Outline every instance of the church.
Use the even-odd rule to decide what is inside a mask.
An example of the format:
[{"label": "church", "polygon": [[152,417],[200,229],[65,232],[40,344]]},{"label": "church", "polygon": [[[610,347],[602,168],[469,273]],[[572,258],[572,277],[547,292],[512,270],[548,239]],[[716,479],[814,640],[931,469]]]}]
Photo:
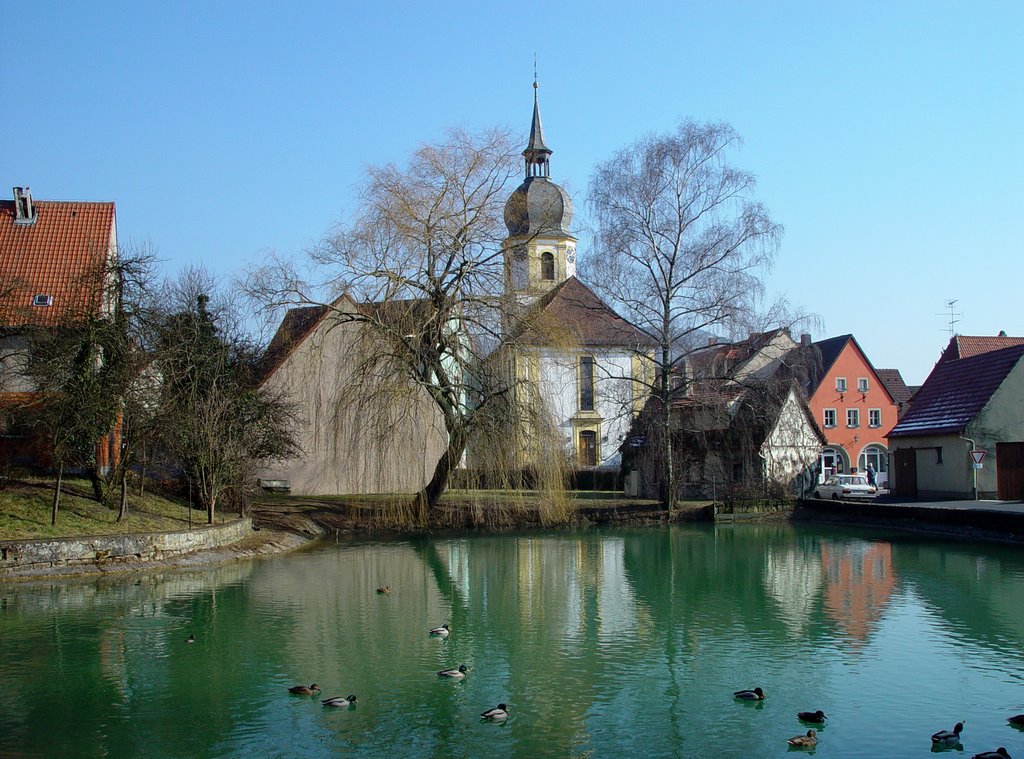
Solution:
[{"label": "church", "polygon": [[[534,81],[534,103],[529,141],[524,151],[525,179],[508,199],[503,216],[509,233],[503,244],[505,272],[505,294],[510,315],[506,329],[506,349],[517,378],[544,404],[550,424],[561,438],[573,468],[619,469],[620,447],[634,417],[643,404],[653,379],[651,362],[645,358],[654,345],[650,338],[615,312],[577,277],[577,239],[570,233],[574,205],[565,190],[550,179],[551,150],[545,142],[536,85]],[[551,452],[531,450],[524,441],[518,456],[520,465],[529,465],[531,457]],[[536,438],[527,433],[523,441]]]}]

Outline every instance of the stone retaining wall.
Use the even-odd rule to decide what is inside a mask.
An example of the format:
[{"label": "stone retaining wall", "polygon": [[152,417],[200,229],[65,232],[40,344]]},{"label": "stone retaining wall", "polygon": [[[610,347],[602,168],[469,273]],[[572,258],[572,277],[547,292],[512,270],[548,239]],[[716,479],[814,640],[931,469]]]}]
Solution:
[{"label": "stone retaining wall", "polygon": [[240,541],[252,532],[251,518],[243,518],[219,525],[205,526],[183,531],[19,541],[0,541],[0,578],[37,570],[73,571],[75,566],[92,565],[100,566],[119,563],[156,561],[201,550],[220,547]]}]

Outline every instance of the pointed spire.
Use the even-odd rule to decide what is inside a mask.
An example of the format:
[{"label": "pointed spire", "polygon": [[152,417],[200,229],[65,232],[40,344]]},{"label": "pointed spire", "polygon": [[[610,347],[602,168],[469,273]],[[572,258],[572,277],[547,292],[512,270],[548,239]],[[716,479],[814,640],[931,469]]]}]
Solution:
[{"label": "pointed spire", "polygon": [[553,151],[547,147],[544,141],[542,124],[539,110],[538,85],[535,72],[535,78],[533,84],[535,92],[533,115],[529,143],[523,153],[526,163],[526,176],[549,176],[549,157]]}]

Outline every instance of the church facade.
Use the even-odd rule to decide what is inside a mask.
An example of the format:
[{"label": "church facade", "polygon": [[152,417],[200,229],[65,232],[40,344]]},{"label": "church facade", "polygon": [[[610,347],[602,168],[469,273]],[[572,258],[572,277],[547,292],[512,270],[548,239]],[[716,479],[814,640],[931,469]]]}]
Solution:
[{"label": "church facade", "polygon": [[[645,357],[652,344],[647,336],[620,316],[577,277],[577,240],[571,233],[573,205],[567,192],[550,179],[550,157],[553,151],[545,144],[535,83],[534,107],[529,142],[524,152],[525,180],[510,196],[503,215],[509,233],[503,245],[505,268],[505,295],[511,316],[506,327],[506,350],[520,387],[544,404],[549,422],[574,468],[619,468],[619,448],[645,398],[652,380],[650,363]],[[519,464],[528,465],[532,457],[551,453],[532,449],[524,442],[519,452]],[[527,432],[523,441],[537,439]]]}]

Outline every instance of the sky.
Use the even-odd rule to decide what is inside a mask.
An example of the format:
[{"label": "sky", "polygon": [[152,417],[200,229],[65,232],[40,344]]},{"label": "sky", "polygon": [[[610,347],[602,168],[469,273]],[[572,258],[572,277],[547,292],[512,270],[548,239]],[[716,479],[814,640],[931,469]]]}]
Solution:
[{"label": "sky", "polygon": [[115,200],[121,245],[151,244],[169,275],[196,264],[228,279],[260,264],[269,253],[298,257],[356,207],[358,186],[367,166],[404,161],[420,144],[441,138],[448,127],[511,127],[528,137],[536,54],[546,141],[553,150],[551,176],[572,194],[583,226],[587,183],[594,166],[647,132],[670,132],[681,119],[730,122],[746,143],[733,162],[758,176],[757,196],[786,231],[767,289],[821,320],[815,339],[852,332],[875,366],[900,369],[909,385],[922,383],[949,338],[949,300],[956,300],[957,333],[1024,335],[1022,236],[1024,210],[1024,2],[685,2],[494,3],[26,2],[0,0],[0,52],[5,94],[1,100],[0,194],[27,185],[38,200]]}]

